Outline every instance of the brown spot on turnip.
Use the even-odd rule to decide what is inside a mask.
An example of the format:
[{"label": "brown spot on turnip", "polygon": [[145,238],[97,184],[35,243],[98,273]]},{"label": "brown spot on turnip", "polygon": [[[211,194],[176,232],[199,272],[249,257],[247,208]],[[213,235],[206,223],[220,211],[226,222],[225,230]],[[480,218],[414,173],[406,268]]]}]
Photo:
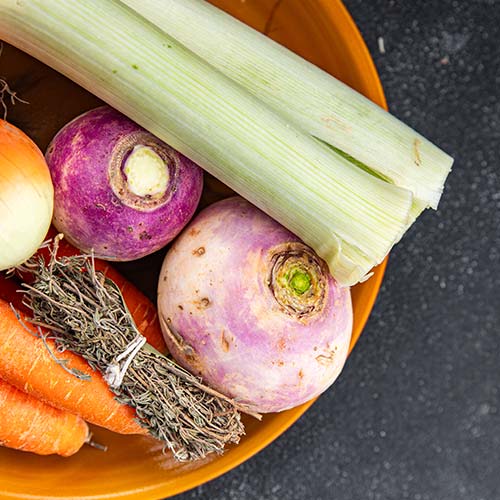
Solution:
[{"label": "brown spot on turnip", "polygon": [[277,363],[279,367],[284,366],[284,361],[282,360],[278,360]]},{"label": "brown spot on turnip", "polygon": [[178,305],[178,307],[180,310],[184,310],[184,309],[182,305]]},{"label": "brown spot on turnip", "polygon": [[197,354],[192,348],[190,345],[189,347],[191,350],[188,352],[184,351],[185,358],[189,365],[190,370],[192,373],[196,373],[199,377],[202,373],[202,365],[199,358]]},{"label": "brown spot on turnip", "polygon": [[202,297],[199,301],[194,301],[194,303],[195,305],[198,310],[202,310],[205,309],[211,305],[211,302],[209,298],[206,297]]},{"label": "brown spot on turnip", "polygon": [[190,369],[200,371],[201,364],[198,355],[193,347],[185,341],[181,334],[173,327],[171,317],[166,317],[160,313],[160,322],[164,333],[172,342],[174,351],[177,351],[183,355],[190,365]]},{"label": "brown spot on turnip", "polygon": [[286,340],[284,338],[280,338],[277,345],[278,350],[283,351],[286,347]]},{"label": "brown spot on turnip", "polygon": [[322,354],[315,357],[316,361],[320,364],[324,366],[328,366],[330,364],[334,362],[334,357],[335,353],[334,350],[329,350],[331,351],[327,351],[327,354]]},{"label": "brown spot on turnip", "polygon": [[200,229],[194,228],[194,227],[190,229],[188,233],[189,235],[195,237],[193,236],[197,236],[200,232]]},{"label": "brown spot on turnip", "polygon": [[226,331],[222,330],[221,335],[221,340],[222,350],[227,353],[229,351],[230,345],[228,340],[225,336],[225,332]]},{"label": "brown spot on turnip", "polygon": [[168,335],[178,349],[182,350],[181,346],[184,342],[182,336],[175,330],[171,324],[171,317],[165,317],[161,312],[159,318],[160,319],[160,323],[164,329],[165,334]]},{"label": "brown spot on turnip", "polygon": [[303,370],[302,369],[298,372],[298,376],[300,380],[301,379],[302,380],[304,376]]},{"label": "brown spot on turnip", "polygon": [[128,232],[132,233],[133,232],[133,228],[132,226],[128,226],[127,228]]},{"label": "brown spot on turnip", "polygon": [[139,236],[139,238],[141,241],[146,240],[151,240],[152,238],[152,236],[146,231],[142,231]]},{"label": "brown spot on turnip", "polygon": [[196,256],[203,256],[201,255],[205,254],[205,248],[202,246],[198,248],[194,250],[193,250],[192,254]]}]

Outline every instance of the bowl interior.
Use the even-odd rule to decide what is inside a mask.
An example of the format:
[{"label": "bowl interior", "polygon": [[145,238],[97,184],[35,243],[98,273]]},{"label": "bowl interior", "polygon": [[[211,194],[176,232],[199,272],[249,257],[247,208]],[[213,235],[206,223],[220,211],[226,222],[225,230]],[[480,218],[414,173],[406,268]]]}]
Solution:
[{"label": "bowl interior", "polygon": [[[261,449],[288,428],[309,407],[310,403],[279,414],[266,415],[260,423],[250,418],[245,419],[247,434],[238,446],[233,446],[222,457],[211,457],[197,463],[185,464],[175,463],[154,440],[142,437],[125,437],[94,428],[96,439],[108,445],[108,451],[103,453],[87,447],[71,458],[41,457],[0,447],[0,497],[5,498],[162,498],[181,492],[213,478],[234,467]],[[211,0],[217,5],[313,62],[384,107],[385,101],[375,69],[358,31],[339,0],[288,0],[284,2],[264,0]],[[19,104],[9,110],[9,120],[30,135],[43,150],[60,127],[82,112],[101,104],[99,100],[39,62],[11,47],[5,46],[0,59],[1,74],[29,105]],[[384,271],[385,263],[375,269],[374,277],[352,289],[355,321],[351,349],[359,337],[375,300]],[[165,251],[133,263],[119,265],[121,270],[154,299],[156,277]],[[208,175],[201,206],[231,194],[230,190]]]}]

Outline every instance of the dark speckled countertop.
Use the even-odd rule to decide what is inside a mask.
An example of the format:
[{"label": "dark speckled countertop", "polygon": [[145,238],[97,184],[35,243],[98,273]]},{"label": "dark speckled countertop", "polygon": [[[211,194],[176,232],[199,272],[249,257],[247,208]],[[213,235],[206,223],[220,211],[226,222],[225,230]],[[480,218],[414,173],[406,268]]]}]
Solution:
[{"label": "dark speckled countertop", "polygon": [[[177,499],[354,500],[500,500],[500,0],[345,0],[375,59],[391,111],[452,154],[457,159],[438,213],[424,214],[392,253],[386,277],[374,311],[340,379],[289,431],[251,460],[222,477],[185,494]],[[385,53],[380,52],[378,37],[383,37]]]}]

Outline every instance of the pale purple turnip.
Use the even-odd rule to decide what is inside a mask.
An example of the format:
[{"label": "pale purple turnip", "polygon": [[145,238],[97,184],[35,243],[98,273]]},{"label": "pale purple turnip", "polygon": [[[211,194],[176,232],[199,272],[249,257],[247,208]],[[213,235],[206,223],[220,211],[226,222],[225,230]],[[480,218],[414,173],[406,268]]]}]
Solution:
[{"label": "pale purple turnip", "polygon": [[49,145],[46,156],[54,186],[55,200],[53,224],[73,245],[86,252],[93,250],[96,257],[109,260],[125,261],[137,259],[160,249],[173,239],[190,220],[198,204],[201,195],[203,180],[202,170],[194,163],[111,107],[103,106],[87,112],[71,121],[60,130]]},{"label": "pale purple turnip", "polygon": [[158,306],[161,324],[168,347],[175,359],[214,388],[261,413],[281,411],[301,404],[320,394],[332,384],[341,372],[347,356],[353,321],[350,289],[339,287],[330,274],[326,264],[307,246],[281,225],[240,197],[234,197],[216,203],[203,210],[178,237],[165,257],[159,281]]}]

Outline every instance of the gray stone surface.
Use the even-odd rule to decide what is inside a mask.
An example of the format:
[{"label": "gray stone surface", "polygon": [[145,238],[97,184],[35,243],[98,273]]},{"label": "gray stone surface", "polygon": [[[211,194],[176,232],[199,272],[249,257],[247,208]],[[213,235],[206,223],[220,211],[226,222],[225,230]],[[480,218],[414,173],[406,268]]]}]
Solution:
[{"label": "gray stone surface", "polygon": [[[377,65],[392,112],[452,153],[457,159],[438,213],[426,213],[393,251],[381,294],[363,335],[338,382],[289,431],[255,457],[224,476],[176,498],[180,499],[238,499],[437,500],[500,500],[500,123],[500,1],[347,0],[347,6],[358,23]],[[386,53],[380,54],[377,39],[383,36]]]}]

